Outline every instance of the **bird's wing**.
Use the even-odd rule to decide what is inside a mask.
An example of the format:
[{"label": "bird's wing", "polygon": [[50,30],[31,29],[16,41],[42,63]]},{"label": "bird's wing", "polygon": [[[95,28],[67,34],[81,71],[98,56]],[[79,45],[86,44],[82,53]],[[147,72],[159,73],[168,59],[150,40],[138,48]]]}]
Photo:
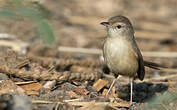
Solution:
[{"label": "bird's wing", "polygon": [[145,71],[143,59],[142,55],[138,47],[138,45],[137,45],[135,40],[133,40],[133,46],[134,44],[133,48],[136,53],[138,62],[138,67],[139,65],[137,73],[138,74],[138,78],[141,80],[143,80],[145,75]]}]

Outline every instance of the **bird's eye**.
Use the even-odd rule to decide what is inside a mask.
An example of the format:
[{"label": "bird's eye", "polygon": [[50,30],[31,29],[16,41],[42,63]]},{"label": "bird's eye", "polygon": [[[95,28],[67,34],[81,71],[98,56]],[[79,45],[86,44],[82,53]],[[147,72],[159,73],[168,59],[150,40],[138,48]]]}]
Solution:
[{"label": "bird's eye", "polygon": [[123,26],[120,25],[118,25],[117,28],[119,29]]}]

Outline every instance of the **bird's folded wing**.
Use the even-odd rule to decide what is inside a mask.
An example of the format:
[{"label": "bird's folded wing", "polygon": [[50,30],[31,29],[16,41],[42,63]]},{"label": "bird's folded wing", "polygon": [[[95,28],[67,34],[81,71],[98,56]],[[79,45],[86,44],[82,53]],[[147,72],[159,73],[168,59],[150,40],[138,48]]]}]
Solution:
[{"label": "bird's folded wing", "polygon": [[138,66],[139,66],[137,73],[138,74],[138,78],[141,80],[143,80],[145,75],[145,71],[143,59],[142,55],[137,45],[135,40],[132,41],[134,41],[133,44],[134,44],[133,48],[136,53],[137,58],[138,62]]}]

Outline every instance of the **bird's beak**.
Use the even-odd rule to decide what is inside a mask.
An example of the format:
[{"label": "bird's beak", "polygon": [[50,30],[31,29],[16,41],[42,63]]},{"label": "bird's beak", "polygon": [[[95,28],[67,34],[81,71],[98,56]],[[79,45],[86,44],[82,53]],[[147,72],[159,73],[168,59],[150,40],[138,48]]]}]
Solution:
[{"label": "bird's beak", "polygon": [[109,22],[101,22],[100,24],[105,26],[108,27],[110,25]]}]

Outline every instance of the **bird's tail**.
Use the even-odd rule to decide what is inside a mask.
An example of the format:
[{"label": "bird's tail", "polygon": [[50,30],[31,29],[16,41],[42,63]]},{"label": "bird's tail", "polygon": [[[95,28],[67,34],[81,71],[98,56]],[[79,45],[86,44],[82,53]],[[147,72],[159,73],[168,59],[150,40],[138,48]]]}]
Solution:
[{"label": "bird's tail", "polygon": [[159,64],[147,61],[144,61],[144,66],[148,66],[147,67],[155,69],[160,70],[164,68],[168,68]]}]

